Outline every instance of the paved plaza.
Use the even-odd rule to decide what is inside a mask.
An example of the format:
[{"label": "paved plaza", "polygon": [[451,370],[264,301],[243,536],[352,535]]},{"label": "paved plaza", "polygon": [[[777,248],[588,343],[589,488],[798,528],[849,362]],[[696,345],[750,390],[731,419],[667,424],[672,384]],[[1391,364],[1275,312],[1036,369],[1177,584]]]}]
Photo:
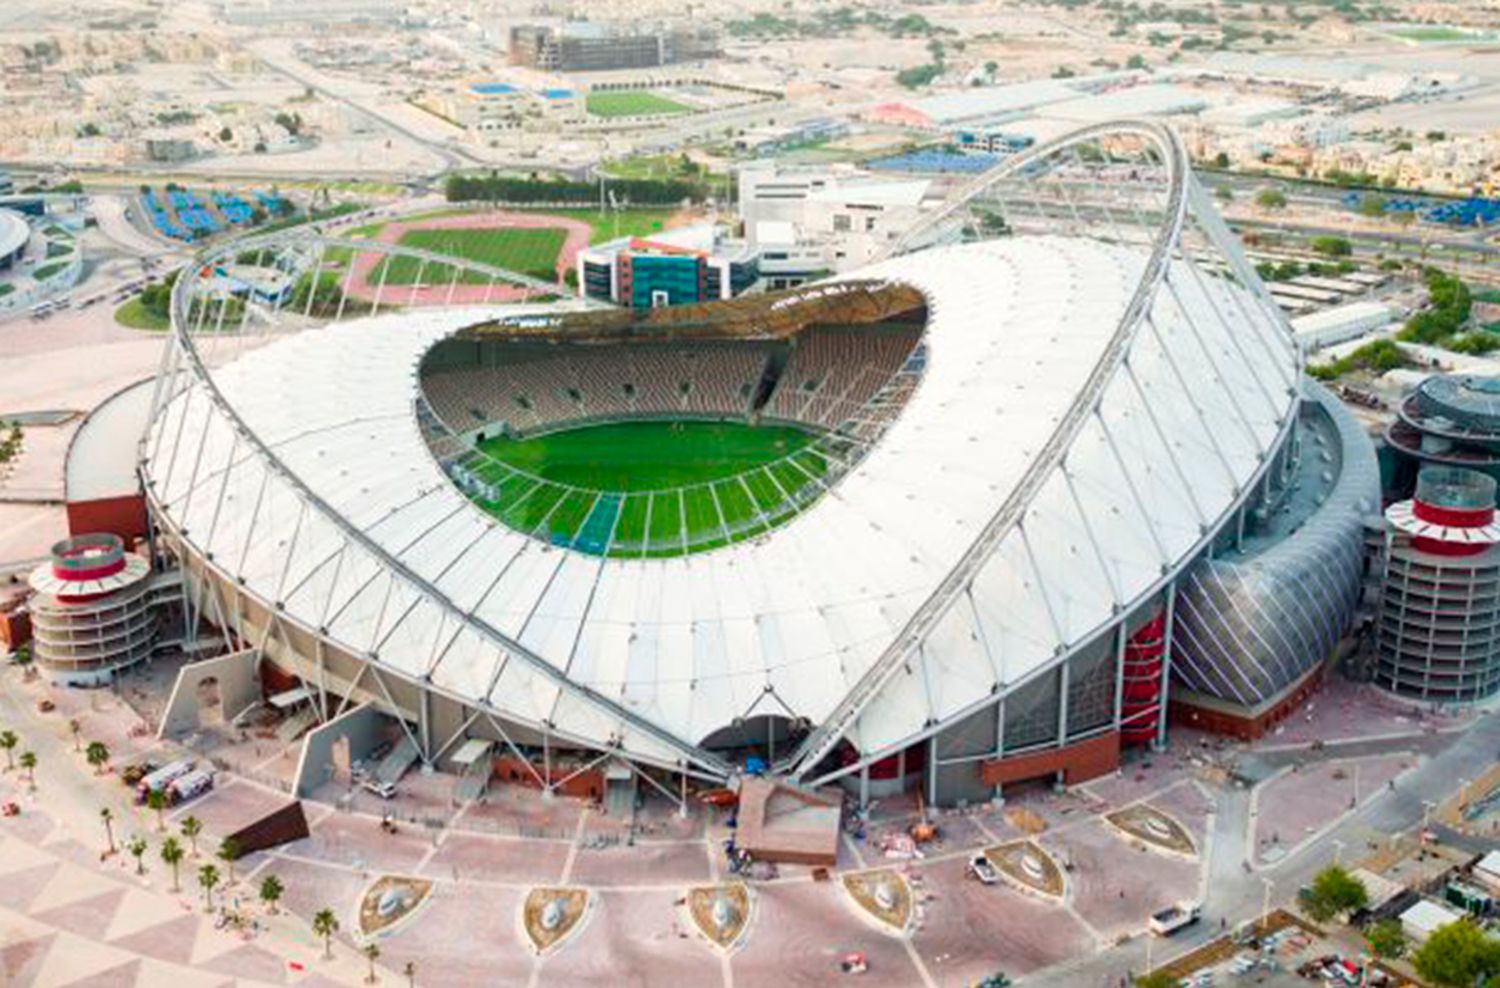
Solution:
[{"label": "paved plaza", "polygon": [[[859,911],[837,880],[820,881],[809,868],[782,865],[773,879],[752,882],[752,917],[742,944],[722,953],[693,930],[679,904],[688,889],[726,876],[722,811],[697,806],[685,820],[664,800],[648,802],[634,821],[616,819],[585,803],[498,783],[482,803],[454,805],[452,776],[413,772],[390,803],[328,784],[306,803],[310,837],[236,862],[237,882],[217,897],[250,921],[246,930],[221,929],[192,878],[199,861],[184,862],[183,892],[171,894],[154,815],[129,803],[116,775],[95,775],[74,752],[66,723],[79,720],[84,738],[107,743],[115,764],[181,753],[153,737],[139,713],[155,717],[172,668],[164,664],[125,678],[118,692],[57,690],[3,670],[0,714],[42,758],[34,794],[19,771],[0,773],[0,798],[20,802],[23,813],[0,824],[0,974],[8,985],[354,984],[364,977],[354,919],[362,892],[381,874],[417,875],[435,883],[431,899],[379,943],[381,983],[403,984],[405,964],[414,963],[419,983],[450,985],[824,984],[849,952],[863,952],[871,968],[861,984],[963,986],[996,971],[1049,983],[1088,960],[1139,950],[1147,914],[1172,903],[1206,897],[1211,874],[1239,872],[1238,848],[1255,848],[1255,868],[1268,870],[1316,845],[1359,811],[1399,790],[1463,724],[1435,735],[1413,718],[1413,735],[1392,738],[1390,710],[1339,708],[1353,741],[1365,736],[1354,756],[1335,746],[1289,748],[1284,736],[1250,748],[1184,732],[1167,753],[1134,753],[1120,772],[1061,793],[1037,787],[1013,793],[1005,803],[935,813],[940,836],[911,857],[889,849],[921,812],[914,798],[894,797],[875,803],[862,838],[845,835],[838,868],[896,867],[916,891],[917,916],[907,936],[888,933]],[[197,754],[224,766],[213,792],[166,814],[173,829],[190,813],[204,824],[203,855],[231,830],[285,803],[295,759],[275,742],[218,730],[191,737]],[[975,851],[1026,836],[1016,821],[1029,818],[1043,825],[1031,838],[1064,869],[1065,892],[1060,900],[1006,884],[984,886],[967,877],[967,860]],[[542,958],[529,949],[517,917],[528,890],[543,885],[586,887],[592,902],[579,930]],[[1103,814],[1139,804],[1171,817],[1193,840],[1191,855],[1146,845],[1106,821]],[[139,832],[152,843],[141,877],[125,854],[101,857],[105,837],[96,815],[103,804],[116,808],[115,838]],[[1219,767],[1241,757],[1292,758],[1247,794],[1224,785]],[[342,919],[333,961],[325,961],[307,919],[327,907]],[[255,902],[255,887],[269,873],[287,887],[277,916]],[[1220,835],[1226,823],[1239,826],[1238,842]],[[58,705],[50,714],[36,711],[43,695]],[[1351,809],[1356,765],[1362,795]]]}]

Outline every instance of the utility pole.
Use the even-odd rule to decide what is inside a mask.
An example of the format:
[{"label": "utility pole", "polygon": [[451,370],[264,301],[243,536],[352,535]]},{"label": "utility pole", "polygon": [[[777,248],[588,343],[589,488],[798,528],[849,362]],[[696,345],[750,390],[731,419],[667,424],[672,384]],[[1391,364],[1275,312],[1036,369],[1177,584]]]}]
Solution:
[{"label": "utility pole", "polygon": [[1269,925],[1269,911],[1271,891],[1274,883],[1269,877],[1262,876],[1263,888],[1263,899],[1261,915],[1261,936],[1265,934]]}]

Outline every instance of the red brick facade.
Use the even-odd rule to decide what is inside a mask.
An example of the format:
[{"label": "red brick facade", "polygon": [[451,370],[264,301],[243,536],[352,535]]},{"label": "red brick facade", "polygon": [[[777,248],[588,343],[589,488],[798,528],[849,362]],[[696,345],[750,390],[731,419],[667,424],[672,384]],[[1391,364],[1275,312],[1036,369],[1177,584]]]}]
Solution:
[{"label": "red brick facade", "polygon": [[1114,772],[1119,765],[1120,739],[1118,732],[1112,731],[1103,735],[1070,744],[987,761],[981,766],[981,778],[986,785],[999,785],[1048,777],[1062,772],[1064,785],[1073,785]]}]

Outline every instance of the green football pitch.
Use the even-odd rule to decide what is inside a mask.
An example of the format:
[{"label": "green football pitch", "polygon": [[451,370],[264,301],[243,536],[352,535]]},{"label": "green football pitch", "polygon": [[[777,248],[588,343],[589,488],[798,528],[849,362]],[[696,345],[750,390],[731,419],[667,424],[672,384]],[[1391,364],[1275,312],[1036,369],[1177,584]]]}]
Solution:
[{"label": "green football pitch", "polygon": [[[400,245],[475,261],[548,281],[555,281],[557,258],[566,240],[565,229],[549,228],[464,228],[411,230],[400,236]],[[382,279],[389,285],[412,285],[420,276],[424,285],[444,285],[453,279],[453,269],[448,265],[408,256],[395,256],[382,261],[369,276],[370,284],[379,284]],[[491,279],[482,272],[462,269],[458,279],[460,284],[486,284]]]},{"label": "green football pitch", "polygon": [[680,555],[713,548],[759,535],[789,519],[819,497],[828,462],[816,447],[817,436],[793,427],[705,421],[637,421],[580,427],[533,438],[490,438],[463,465],[479,483],[469,491],[479,505],[512,528],[593,554],[631,557]]},{"label": "green football pitch", "polygon": [[691,112],[688,106],[650,92],[636,91],[590,93],[586,98],[586,111],[590,115],[604,118],[646,115],[679,114]]}]

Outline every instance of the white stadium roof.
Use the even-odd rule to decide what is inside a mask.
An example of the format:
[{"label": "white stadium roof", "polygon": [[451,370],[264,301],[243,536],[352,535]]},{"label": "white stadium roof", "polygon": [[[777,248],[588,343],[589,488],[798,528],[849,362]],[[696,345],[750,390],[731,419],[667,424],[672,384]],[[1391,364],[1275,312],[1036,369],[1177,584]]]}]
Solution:
[{"label": "white stadium roof", "polygon": [[[407,676],[526,724],[550,723],[558,734],[666,762],[738,717],[768,713],[827,718],[946,578],[1038,458],[1103,357],[1148,265],[1145,248],[1053,235],[1022,235],[982,244],[939,247],[881,262],[851,277],[907,282],[928,299],[928,369],[899,419],[831,494],[787,524],[758,539],[687,557],[653,560],[606,558],[550,546],[507,528],[470,503],[434,462],[413,414],[421,354],[452,332],[495,315],[495,309],[406,311],[293,334],[214,371],[214,382],[248,428],[316,498],[380,548],[364,547],[271,474],[196,390],[179,393],[160,416],[150,468],[156,502],[191,543],[290,619]],[[1261,468],[1295,401],[1296,357],[1280,318],[1230,283],[1175,262],[1148,321],[1131,339],[1128,363],[1109,379],[1098,405],[1025,509],[915,655],[862,712],[849,738],[865,752],[891,747],[1021,681],[1097,633],[1187,561]],[[197,464],[171,463],[173,450],[198,450]],[[419,579],[396,580],[383,554]]]}]

